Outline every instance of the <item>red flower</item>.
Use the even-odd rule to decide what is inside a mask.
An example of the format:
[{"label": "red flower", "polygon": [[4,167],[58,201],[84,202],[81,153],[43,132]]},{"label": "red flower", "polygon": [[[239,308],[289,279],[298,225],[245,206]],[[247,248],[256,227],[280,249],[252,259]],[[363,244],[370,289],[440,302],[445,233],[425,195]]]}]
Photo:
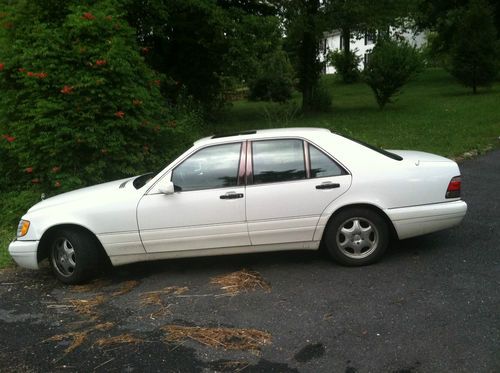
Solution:
[{"label": "red flower", "polygon": [[5,22],[7,23],[3,23],[5,24],[3,25],[5,29],[12,29],[13,27],[13,23],[11,22]]},{"label": "red flower", "polygon": [[34,184],[40,184],[40,180],[41,179],[35,178],[31,180],[31,183]]},{"label": "red flower", "polygon": [[58,173],[61,169],[61,167],[59,166],[54,166],[51,171],[54,173]]},{"label": "red flower", "polygon": [[63,94],[70,94],[73,92],[73,88],[72,86],[68,86],[66,85],[59,91]]},{"label": "red flower", "polygon": [[141,47],[141,53],[144,54],[148,54],[150,50],[151,49],[147,47],[143,47],[142,49]]},{"label": "red flower", "polygon": [[137,99],[134,99],[133,101],[133,105],[136,106],[140,106],[142,103],[142,101]]},{"label": "red flower", "polygon": [[116,111],[114,115],[119,118],[122,119],[125,115],[126,114],[122,111]]},{"label": "red flower", "polygon": [[95,64],[97,65],[95,66],[103,66],[107,64],[107,61],[105,60],[96,60]]},{"label": "red flower", "polygon": [[58,181],[55,181],[54,186],[57,188],[61,187],[61,185],[60,181],[56,180]]},{"label": "red flower", "polygon": [[85,12],[82,17],[82,18],[87,20],[91,20],[95,19],[95,16],[90,12]]},{"label": "red flower", "polygon": [[18,71],[22,73],[26,72],[26,69],[24,68],[19,68]]},{"label": "red flower", "polygon": [[1,136],[3,137],[3,138],[10,143],[13,143],[11,142],[15,141],[16,138],[14,136],[10,136],[6,134],[5,134]]},{"label": "red flower", "polygon": [[160,82],[161,83],[159,79],[158,80],[154,80],[154,84],[158,86],[160,86]]},{"label": "red flower", "polygon": [[24,170],[25,172],[26,173],[31,174],[33,172],[33,168],[32,167],[28,167]]},{"label": "red flower", "polygon": [[27,71],[27,76],[31,77],[35,77],[41,79],[47,78],[48,74],[44,72],[39,73],[35,73],[30,71],[28,73]]},{"label": "red flower", "polygon": [[3,63],[0,63],[0,71],[3,71],[5,66]]}]

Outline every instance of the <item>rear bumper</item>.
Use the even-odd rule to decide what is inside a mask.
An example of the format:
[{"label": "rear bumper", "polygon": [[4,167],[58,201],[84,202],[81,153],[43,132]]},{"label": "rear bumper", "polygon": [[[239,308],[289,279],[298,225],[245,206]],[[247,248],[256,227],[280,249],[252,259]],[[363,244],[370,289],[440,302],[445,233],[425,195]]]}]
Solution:
[{"label": "rear bumper", "polygon": [[449,228],[459,224],[463,219],[467,210],[467,204],[463,201],[459,200],[457,201],[409,207],[391,209],[385,210],[391,220],[398,235],[399,239],[403,239],[421,235]]},{"label": "rear bumper", "polygon": [[38,269],[37,250],[39,241],[23,241],[15,240],[10,243],[8,250],[11,256],[18,265],[25,268],[32,269]]}]

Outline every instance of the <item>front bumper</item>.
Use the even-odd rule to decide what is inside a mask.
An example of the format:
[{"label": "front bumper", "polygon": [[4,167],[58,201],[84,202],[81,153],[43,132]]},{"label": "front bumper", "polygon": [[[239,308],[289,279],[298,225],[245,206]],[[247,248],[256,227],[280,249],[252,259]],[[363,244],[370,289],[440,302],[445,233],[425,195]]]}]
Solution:
[{"label": "front bumper", "polygon": [[38,269],[37,250],[39,241],[25,241],[15,240],[10,243],[8,250],[11,256],[18,265],[25,268],[32,269]]},{"label": "front bumper", "polygon": [[398,235],[399,239],[404,239],[429,233],[449,228],[459,224],[463,219],[467,210],[467,204],[461,200],[456,201],[408,207],[398,208],[385,210],[391,220]]}]

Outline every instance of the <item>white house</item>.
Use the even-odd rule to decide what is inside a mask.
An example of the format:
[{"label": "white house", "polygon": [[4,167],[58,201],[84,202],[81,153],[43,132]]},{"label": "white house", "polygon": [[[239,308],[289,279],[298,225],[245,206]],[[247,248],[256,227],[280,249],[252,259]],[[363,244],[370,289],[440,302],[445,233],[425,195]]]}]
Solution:
[{"label": "white house", "polygon": [[[360,58],[359,70],[363,69],[370,52],[375,45],[376,37],[375,33],[366,33],[361,36],[356,36],[354,33],[350,41],[350,50],[356,53]],[[334,31],[324,33],[324,38],[320,44],[320,51],[319,58],[321,62],[325,61],[328,52],[338,50],[344,50],[343,40],[340,29]],[[405,39],[412,45],[418,48],[422,47],[426,41],[426,35],[422,32],[414,32],[391,27],[390,30],[391,35],[396,35]],[[335,68],[327,62],[324,73],[331,74],[335,73]]]}]

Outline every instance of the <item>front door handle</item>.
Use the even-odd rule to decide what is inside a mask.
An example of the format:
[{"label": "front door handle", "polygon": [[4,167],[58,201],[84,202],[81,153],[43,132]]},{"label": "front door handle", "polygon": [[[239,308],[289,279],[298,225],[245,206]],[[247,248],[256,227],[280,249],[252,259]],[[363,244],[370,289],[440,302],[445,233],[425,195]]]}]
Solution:
[{"label": "front door handle", "polygon": [[330,189],[339,188],[340,186],[340,184],[336,183],[332,183],[326,182],[328,183],[323,183],[319,185],[316,185],[316,189]]},{"label": "front door handle", "polygon": [[241,193],[229,192],[223,195],[220,195],[220,199],[237,199],[242,198],[245,196]]}]

